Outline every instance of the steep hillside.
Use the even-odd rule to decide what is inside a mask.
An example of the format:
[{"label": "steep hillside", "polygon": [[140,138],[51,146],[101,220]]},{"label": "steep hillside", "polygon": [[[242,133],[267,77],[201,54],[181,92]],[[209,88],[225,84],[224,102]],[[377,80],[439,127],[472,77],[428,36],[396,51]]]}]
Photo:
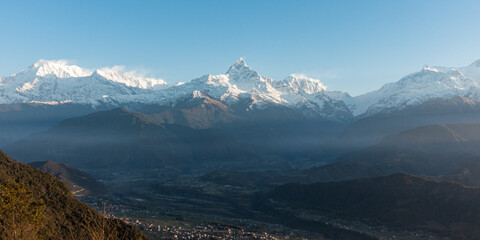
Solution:
[{"label": "steep hillside", "polygon": [[41,162],[32,162],[28,164],[38,169],[46,172],[56,177],[60,180],[65,183],[75,196],[98,195],[105,194],[105,189],[103,185],[98,182],[89,174],[83,171],[74,168],[70,166],[65,164],[48,161]]},{"label": "steep hillside", "polygon": [[119,220],[105,218],[88,206],[75,199],[63,182],[44,172],[27,165],[15,162],[2,152],[0,153],[0,238],[5,239],[146,239],[139,230]]},{"label": "steep hillside", "polygon": [[232,109],[220,101],[214,99],[200,92],[197,91],[192,94],[188,94],[183,98],[178,99],[169,106],[159,105],[151,105],[140,108],[136,111],[149,115],[150,119],[158,123],[165,123],[182,125],[197,129],[204,129],[217,126],[222,123],[229,123],[239,118]]}]

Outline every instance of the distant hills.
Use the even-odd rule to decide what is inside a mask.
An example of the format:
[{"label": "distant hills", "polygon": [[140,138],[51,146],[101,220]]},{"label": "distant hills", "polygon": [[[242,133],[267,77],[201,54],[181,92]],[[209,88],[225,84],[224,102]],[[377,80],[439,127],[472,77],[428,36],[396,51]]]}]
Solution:
[{"label": "distant hills", "polygon": [[74,168],[70,166],[65,164],[48,161],[41,162],[32,162],[28,164],[38,169],[46,172],[56,177],[60,180],[65,183],[75,196],[98,195],[102,195],[106,193],[105,187],[89,174],[83,171]]},{"label": "distant hills", "polygon": [[434,176],[446,174],[461,168],[466,167],[480,160],[480,124],[447,124],[445,125],[432,125],[419,127],[414,129],[405,131],[385,137],[381,142],[376,145],[342,155],[336,159],[335,163],[319,167],[306,170],[306,174],[313,177],[319,181],[332,181],[388,175],[393,173],[404,172],[415,174]]},{"label": "distant hills", "polygon": [[17,159],[24,161],[42,161],[49,160],[66,163],[78,168],[95,169],[164,169],[173,174],[203,172],[212,168],[221,169],[253,170],[261,168],[282,169],[290,168],[289,164],[282,158],[260,148],[237,140],[225,131],[218,129],[193,129],[182,125],[159,123],[157,118],[151,118],[146,115],[120,108],[112,110],[100,112],[77,118],[66,120],[45,132],[34,135],[9,146],[8,151]]},{"label": "distant hills", "polygon": [[291,209],[288,211],[305,211],[303,215],[327,215],[335,218],[354,219],[359,219],[374,225],[384,225],[412,231],[424,229],[457,239],[477,239],[480,235],[479,223],[480,207],[478,200],[480,196],[480,189],[476,187],[466,187],[458,183],[446,182],[440,182],[423,177],[406,174],[394,174],[388,176],[345,181],[307,184],[292,183],[278,187],[269,193],[266,203],[277,209]]},{"label": "distant hills", "polygon": [[452,181],[461,183],[467,186],[480,186],[480,162],[476,162],[468,166],[458,169],[455,170],[450,173],[443,175],[439,176],[437,179],[444,181]]},{"label": "distant hills", "polygon": [[0,151],[0,224],[0,238],[5,239],[146,239],[139,230],[119,220],[102,217],[99,213],[85,204],[75,199],[65,184],[51,175],[27,165],[15,162]]},{"label": "distant hills", "polygon": [[429,176],[442,181],[454,181],[471,186],[480,186],[480,124],[450,124],[442,125],[438,124],[419,127],[385,137],[381,142],[375,145],[341,155],[332,163],[317,167],[290,170],[282,172],[269,171],[249,172],[244,173],[228,171],[212,172],[202,177],[206,180],[221,183],[251,187],[269,188],[273,186],[291,182],[307,183],[337,181],[385,176],[397,173],[405,173]]},{"label": "distant hills", "polygon": [[384,112],[364,117],[360,117],[342,130],[338,137],[334,139],[332,145],[349,150],[353,148],[360,148],[378,143],[383,137],[403,131],[426,125],[438,124],[461,123],[479,123],[480,115],[480,105],[468,98],[459,95],[447,99],[441,98],[431,99],[420,104],[407,107],[397,111]]},{"label": "distant hills", "polygon": [[[198,114],[188,114],[187,110],[181,114],[183,120],[180,125],[175,122],[180,119],[170,118],[172,110],[147,115],[121,108],[94,113],[82,117],[66,120],[45,132],[33,135],[7,147],[8,152],[21,161],[44,161],[49,160],[66,163],[78,168],[95,169],[163,169],[174,175],[182,174],[191,175],[199,174],[214,170],[288,170],[301,163],[314,165],[314,161],[321,161],[321,128],[315,129],[315,123],[293,118],[291,122],[277,122],[268,124],[267,120],[246,121],[227,117],[229,113],[228,108],[212,100],[216,107],[212,108],[208,99],[204,99],[199,105],[192,105],[194,109],[213,114],[226,114],[223,123],[198,120],[203,123],[213,124],[219,127],[203,129],[203,124],[192,126]],[[480,158],[480,124],[436,124],[412,129],[388,136],[374,146],[341,154],[330,164],[305,170],[305,176],[317,181],[333,181],[369,177],[383,176],[399,172],[432,176],[444,175],[477,162]],[[289,126],[302,121],[302,126]],[[264,116],[272,116],[272,111]],[[172,123],[166,123],[169,118]]]},{"label": "distant hills", "polygon": [[218,126],[220,124],[225,123],[229,123],[240,118],[235,113],[233,109],[221,102],[199,92],[195,92],[191,96],[185,96],[185,98],[176,102],[174,106],[148,105],[137,110],[143,114],[148,114],[153,121],[160,123],[177,124],[197,129],[205,129]]}]

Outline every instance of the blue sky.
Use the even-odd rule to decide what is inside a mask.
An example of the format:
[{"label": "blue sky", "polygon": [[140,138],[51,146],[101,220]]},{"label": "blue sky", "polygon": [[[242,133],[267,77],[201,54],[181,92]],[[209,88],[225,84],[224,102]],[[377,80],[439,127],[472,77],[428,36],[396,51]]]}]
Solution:
[{"label": "blue sky", "polygon": [[407,74],[421,69],[423,65],[462,66],[467,65],[480,57],[480,1],[450,1],[434,0],[410,1],[406,0],[358,1],[327,0],[323,1],[284,1],[280,0],[264,1],[220,1],[0,1],[0,76],[6,76],[20,71],[39,59],[66,59],[82,67],[93,69],[106,66],[123,65],[129,70],[140,70],[150,76],[162,78],[169,82],[187,81],[208,73],[224,73],[237,58],[243,57],[249,65],[263,75],[278,79],[282,79],[292,73],[302,73],[322,80],[330,90],[346,90],[354,95],[377,89],[385,83],[395,81]]}]

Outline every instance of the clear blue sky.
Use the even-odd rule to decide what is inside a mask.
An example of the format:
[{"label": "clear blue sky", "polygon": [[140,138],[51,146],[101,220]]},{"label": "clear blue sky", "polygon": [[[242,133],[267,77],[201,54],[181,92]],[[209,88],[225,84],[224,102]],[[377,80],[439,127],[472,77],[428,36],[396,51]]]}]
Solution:
[{"label": "clear blue sky", "polygon": [[322,80],[331,90],[346,90],[354,95],[375,89],[387,82],[396,81],[404,75],[419,70],[425,64],[431,65],[460,66],[467,65],[480,57],[480,1],[444,1],[440,0],[402,1],[387,0],[375,1],[340,1],[336,0],[294,1],[271,0],[235,1],[74,1],[5,1],[0,1],[0,76],[5,76],[18,72],[39,59],[66,59],[80,66],[92,69],[105,66],[124,65],[129,69],[140,69],[155,77],[162,78],[169,82],[187,81],[208,73],[224,73],[237,58],[244,57],[247,63],[261,74],[276,79],[282,79],[291,73],[303,73]]}]

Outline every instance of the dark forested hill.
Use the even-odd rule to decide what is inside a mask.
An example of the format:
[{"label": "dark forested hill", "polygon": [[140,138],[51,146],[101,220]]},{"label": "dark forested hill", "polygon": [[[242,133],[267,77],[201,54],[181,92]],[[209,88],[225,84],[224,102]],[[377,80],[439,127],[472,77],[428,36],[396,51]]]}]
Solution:
[{"label": "dark forested hill", "polygon": [[138,229],[119,220],[106,218],[87,205],[75,199],[65,184],[51,175],[27,165],[15,162],[2,152],[0,154],[0,239],[141,239],[145,238]]},{"label": "dark forested hill", "polygon": [[440,182],[423,177],[405,174],[395,174],[390,176],[335,182],[322,182],[310,184],[302,184],[294,183],[281,186],[270,192],[268,196],[270,204],[274,204],[276,208],[285,207],[298,210],[319,212],[337,217],[361,219],[370,223],[383,224],[404,229],[426,229],[444,234],[457,239],[478,239],[480,235],[480,218],[480,189],[476,187],[466,187],[460,184],[451,182]]}]

